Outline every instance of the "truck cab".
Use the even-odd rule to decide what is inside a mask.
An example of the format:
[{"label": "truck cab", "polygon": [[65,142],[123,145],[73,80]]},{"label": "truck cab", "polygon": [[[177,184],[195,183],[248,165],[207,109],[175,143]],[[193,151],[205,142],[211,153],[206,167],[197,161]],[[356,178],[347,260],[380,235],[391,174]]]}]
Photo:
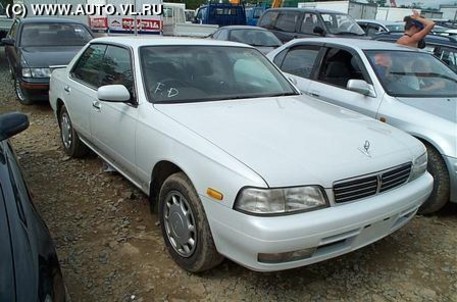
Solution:
[{"label": "truck cab", "polygon": [[246,16],[244,6],[240,5],[235,5],[228,3],[212,3],[198,7],[194,23],[207,24],[216,24],[220,26],[233,25],[246,25]]}]

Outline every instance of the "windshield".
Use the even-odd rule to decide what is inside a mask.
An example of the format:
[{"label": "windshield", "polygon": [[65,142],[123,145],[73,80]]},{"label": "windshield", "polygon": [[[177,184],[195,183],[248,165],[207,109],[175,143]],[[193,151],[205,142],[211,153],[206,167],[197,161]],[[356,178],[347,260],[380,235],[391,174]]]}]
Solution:
[{"label": "windshield", "polygon": [[321,13],[321,16],[325,24],[327,32],[337,35],[342,34],[365,35],[364,31],[357,23],[353,18],[346,14],[336,13]]},{"label": "windshield", "polygon": [[223,100],[268,97],[298,94],[284,76],[258,50],[249,48],[212,46],[189,46],[178,45],[174,46],[149,46],[140,48],[140,57],[144,82],[149,100],[153,102],[169,103],[184,102],[198,102]]},{"label": "windshield", "polygon": [[140,55],[144,84],[150,102],[172,103],[181,102],[201,102],[223,100],[268,97],[298,94],[289,82],[275,66],[257,50],[249,48],[204,45],[200,46],[190,46],[178,45],[174,46],[150,46],[141,48]]},{"label": "windshield", "polygon": [[21,47],[42,46],[83,46],[92,39],[91,33],[82,25],[74,23],[40,23],[38,24],[26,24],[23,26],[20,43]]},{"label": "windshield", "polygon": [[379,80],[388,94],[393,96],[416,97],[457,97],[457,74],[452,71],[448,66],[431,54],[421,52],[393,51],[365,51],[366,54]]},{"label": "windshield", "polygon": [[267,31],[261,30],[251,29],[245,30],[247,29],[235,29],[230,31],[230,41],[233,41],[243,43],[254,46],[277,47],[283,44],[281,42],[273,33]]},{"label": "windshield", "polygon": [[387,24],[385,25],[387,29],[391,32],[403,32],[405,30],[404,26],[404,22],[399,22],[395,24]]}]

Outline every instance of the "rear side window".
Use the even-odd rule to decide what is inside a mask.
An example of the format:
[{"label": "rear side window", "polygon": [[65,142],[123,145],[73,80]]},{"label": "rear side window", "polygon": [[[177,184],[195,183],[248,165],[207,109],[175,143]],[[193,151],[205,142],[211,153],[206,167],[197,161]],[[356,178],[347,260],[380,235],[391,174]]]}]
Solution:
[{"label": "rear side window", "polygon": [[274,27],[279,14],[279,12],[277,11],[269,11],[265,12],[259,21],[259,22],[258,26],[263,27],[269,29],[273,29]]},{"label": "rear side window", "polygon": [[88,47],[78,61],[72,71],[72,77],[96,89],[100,86],[100,71],[102,67],[102,63],[104,54],[106,49],[106,45],[95,44]]},{"label": "rear side window", "polygon": [[286,55],[281,66],[281,70],[288,73],[301,77],[305,78],[309,78],[317,56],[319,52],[319,46],[299,46],[291,49]]},{"label": "rear side window", "polygon": [[280,30],[286,32],[295,32],[296,25],[300,16],[300,12],[286,11],[285,11],[280,13],[278,19],[276,23],[275,29]]}]

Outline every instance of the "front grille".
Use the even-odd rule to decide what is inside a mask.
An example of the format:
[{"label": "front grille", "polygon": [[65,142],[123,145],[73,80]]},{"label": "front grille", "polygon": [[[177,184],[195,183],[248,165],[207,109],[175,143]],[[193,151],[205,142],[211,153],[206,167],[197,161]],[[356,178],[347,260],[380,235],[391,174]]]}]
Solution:
[{"label": "front grille", "polygon": [[340,203],[357,200],[363,198],[378,194],[379,193],[384,192],[397,187],[403,184],[408,180],[411,170],[411,163],[407,163],[385,170],[362,176],[343,180],[335,182],[333,186],[333,190],[335,199],[335,202]]}]

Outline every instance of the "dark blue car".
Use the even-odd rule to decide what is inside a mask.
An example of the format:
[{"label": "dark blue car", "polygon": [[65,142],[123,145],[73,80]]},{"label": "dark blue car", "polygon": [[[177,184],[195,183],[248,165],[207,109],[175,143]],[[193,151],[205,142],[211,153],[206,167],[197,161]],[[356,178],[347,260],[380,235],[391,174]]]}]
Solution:
[{"label": "dark blue car", "polygon": [[15,112],[0,115],[0,301],[15,301],[19,302],[40,301],[66,301],[65,289],[57,255],[48,229],[34,206],[13,150],[8,140],[12,136],[26,129],[29,124],[27,116],[21,113]]}]

